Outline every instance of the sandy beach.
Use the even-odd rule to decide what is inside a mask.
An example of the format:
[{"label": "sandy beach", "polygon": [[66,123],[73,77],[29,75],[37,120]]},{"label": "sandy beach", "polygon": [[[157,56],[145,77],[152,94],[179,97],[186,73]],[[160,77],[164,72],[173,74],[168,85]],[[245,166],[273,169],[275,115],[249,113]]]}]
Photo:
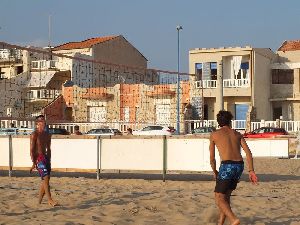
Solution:
[{"label": "sandy beach", "polygon": [[[216,224],[218,212],[214,202],[214,182],[212,178],[212,173],[190,174],[173,174],[167,176],[168,181],[162,182],[160,174],[151,175],[147,174],[102,174],[100,180],[95,180],[95,174],[63,173],[54,173],[51,179],[52,195],[61,205],[54,208],[49,207],[45,198],[41,205],[37,205],[38,186],[41,180],[36,176],[31,176],[24,172],[15,171],[12,178],[7,177],[7,171],[0,171],[0,224],[64,224],[68,225],[77,224],[87,224],[120,225],[135,224],[139,225],[146,224],[172,224],[181,225],[185,224],[192,225],[201,224],[205,225]],[[234,211],[241,220],[241,224],[270,225],[293,225],[300,224],[300,160],[288,159],[255,159],[255,167],[261,183],[256,187],[248,182],[247,173],[243,175],[242,179],[232,197],[232,206]]]}]

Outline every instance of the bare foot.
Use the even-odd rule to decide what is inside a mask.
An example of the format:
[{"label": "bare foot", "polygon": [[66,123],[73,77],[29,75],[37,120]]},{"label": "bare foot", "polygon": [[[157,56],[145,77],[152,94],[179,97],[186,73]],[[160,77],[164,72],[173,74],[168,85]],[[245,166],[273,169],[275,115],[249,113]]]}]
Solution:
[{"label": "bare foot", "polygon": [[240,220],[238,219],[237,219],[231,224],[234,225],[239,225],[240,224]]},{"label": "bare foot", "polygon": [[48,202],[49,206],[50,206],[54,207],[59,205],[58,202],[51,200],[49,201]]}]

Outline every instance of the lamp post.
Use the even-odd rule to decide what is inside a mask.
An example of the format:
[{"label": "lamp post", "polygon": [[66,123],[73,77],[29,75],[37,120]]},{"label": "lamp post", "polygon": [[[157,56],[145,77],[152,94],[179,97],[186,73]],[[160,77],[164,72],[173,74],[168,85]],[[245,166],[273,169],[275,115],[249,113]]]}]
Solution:
[{"label": "lamp post", "polygon": [[177,67],[178,65],[177,70],[178,71],[177,78],[177,126],[176,131],[177,129],[177,134],[180,134],[180,75],[179,77],[180,62],[179,45],[180,41],[179,43],[179,38],[180,30],[184,29],[183,28],[183,27],[179,25],[176,27],[178,36],[177,35],[178,39],[177,37],[178,45],[178,62]]}]

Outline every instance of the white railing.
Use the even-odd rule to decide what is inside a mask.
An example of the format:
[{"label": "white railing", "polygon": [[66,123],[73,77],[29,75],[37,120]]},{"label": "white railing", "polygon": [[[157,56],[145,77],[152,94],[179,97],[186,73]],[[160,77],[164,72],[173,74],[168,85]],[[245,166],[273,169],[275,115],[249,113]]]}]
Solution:
[{"label": "white railing", "polygon": [[216,88],[217,86],[216,80],[204,80],[200,81],[196,81],[196,88]]},{"label": "white railing", "polygon": [[37,100],[43,100],[53,99],[60,95],[60,91],[58,90],[41,89],[39,90],[31,90],[27,92],[26,100],[32,101]]},{"label": "white railing", "polygon": [[250,85],[250,79],[224,79],[223,82],[223,87],[226,88],[234,88],[249,87]]},{"label": "white railing", "polygon": [[72,133],[74,132],[74,128],[77,124],[79,127],[81,132],[85,133],[90,130],[96,128],[101,128],[103,127],[119,129],[123,133],[127,132],[127,128],[131,128],[133,130],[137,130],[141,129],[146,126],[151,125],[153,125],[153,123],[143,123],[125,122],[119,121],[121,122],[89,122],[69,123],[53,123],[49,124],[49,127],[58,128],[63,128],[67,130]]},{"label": "white railing", "polygon": [[37,61],[32,61],[31,64],[32,69],[53,69],[58,68],[58,61],[54,60],[41,60]]},{"label": "white railing", "polygon": [[246,120],[233,120],[232,123],[232,128],[235,129],[242,130],[246,129]]},{"label": "white railing", "polygon": [[[239,88],[250,87],[250,79],[224,79],[223,82],[223,87],[226,88]],[[202,87],[207,89],[208,88],[217,88],[217,80],[202,80],[194,82],[196,83],[196,88],[202,88]]]},{"label": "white railing", "polygon": [[5,60],[11,59],[13,58],[17,59],[21,59],[22,55],[22,53],[20,49],[0,49],[0,59]]},{"label": "white railing", "polygon": [[12,124],[15,127],[21,127],[34,128],[35,126],[35,122],[34,120],[18,119],[14,118],[10,119],[6,118],[0,118],[0,127],[3,128],[8,128],[12,127]]},{"label": "white railing", "polygon": [[[292,133],[300,131],[300,121],[266,121],[262,120],[258,122],[251,122],[251,130],[253,130],[257,129],[261,127],[279,127],[283,128],[288,132],[292,132]],[[209,127],[211,126],[218,127],[217,121],[215,120],[187,120],[185,121],[186,133],[192,132],[190,131],[198,127]],[[232,120],[232,128],[234,129],[241,130],[245,130],[246,128],[246,120]]]},{"label": "white railing", "polygon": [[[94,122],[64,123],[49,123],[49,127],[64,128],[73,134],[74,128],[77,124],[80,128],[80,130],[84,133],[94,128],[106,127],[119,129],[120,131],[125,133],[127,130],[127,128],[131,128],[134,130],[138,130],[146,126],[156,124],[151,122],[140,123],[130,122]],[[284,128],[288,132],[293,133],[300,132],[300,121],[265,121],[263,120],[259,122],[251,122],[251,130],[257,129],[261,127],[280,127]],[[180,124],[182,128],[185,128],[183,133],[191,133],[192,130],[198,127],[218,127],[216,120],[187,120]],[[25,120],[9,119],[0,119],[2,128],[9,128],[11,123],[14,123],[15,127],[25,126],[30,127],[34,126],[34,121],[30,120]],[[246,120],[232,120],[232,129],[242,130],[246,129]],[[36,113],[35,115],[31,114],[33,116],[40,115],[40,113]]]},{"label": "white railing", "polygon": [[287,132],[293,132],[300,131],[300,121],[281,121],[280,123],[280,127],[284,128]]}]

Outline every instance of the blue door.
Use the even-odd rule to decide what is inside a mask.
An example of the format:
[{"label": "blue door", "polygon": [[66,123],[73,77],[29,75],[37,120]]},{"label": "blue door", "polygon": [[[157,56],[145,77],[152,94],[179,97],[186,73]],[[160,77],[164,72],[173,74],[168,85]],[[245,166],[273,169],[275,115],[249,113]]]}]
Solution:
[{"label": "blue door", "polygon": [[248,109],[249,105],[248,107],[248,104],[235,104],[235,120],[246,120]]}]

